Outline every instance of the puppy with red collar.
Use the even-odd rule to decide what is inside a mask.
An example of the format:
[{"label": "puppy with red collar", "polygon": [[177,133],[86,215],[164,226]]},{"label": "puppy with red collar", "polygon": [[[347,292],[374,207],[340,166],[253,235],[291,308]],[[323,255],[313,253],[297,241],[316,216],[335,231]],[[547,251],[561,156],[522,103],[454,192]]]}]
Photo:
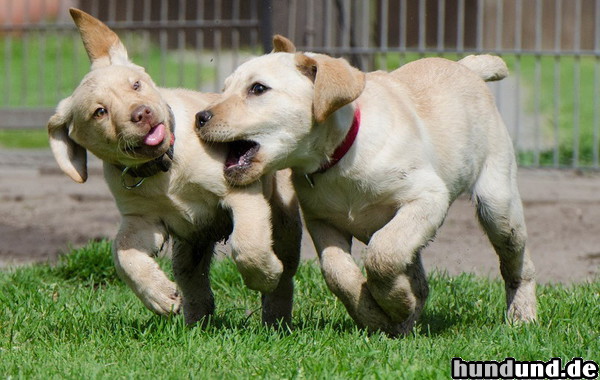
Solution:
[{"label": "puppy with red collar", "polygon": [[[458,62],[437,58],[427,58],[407,64],[392,72],[363,73],[349,65],[347,61],[320,54],[297,53],[289,40],[276,35],[274,52],[251,60],[240,66],[226,81],[222,99],[197,115],[197,132],[204,141],[227,143],[235,156],[226,161],[225,176],[231,184],[246,185],[266,174],[284,168],[293,168],[293,180],[308,229],[318,252],[322,271],[328,286],[343,303],[354,320],[370,330],[381,330],[393,335],[409,331],[421,312],[428,294],[428,286],[420,255],[421,249],[433,239],[453,201],[462,193],[469,192],[475,202],[479,219],[500,259],[500,270],[505,281],[508,316],[514,321],[530,321],[536,319],[535,271],[526,246],[527,235],[516,179],[516,165],[511,140],[485,81],[502,79],[508,72],[501,58],[489,56],[470,56]],[[366,243],[365,277],[350,255],[352,236]]]}]

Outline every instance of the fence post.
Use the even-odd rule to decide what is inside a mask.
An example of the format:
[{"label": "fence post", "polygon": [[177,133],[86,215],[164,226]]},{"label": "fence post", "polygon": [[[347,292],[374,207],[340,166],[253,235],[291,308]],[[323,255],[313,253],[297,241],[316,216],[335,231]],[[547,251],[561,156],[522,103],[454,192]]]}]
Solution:
[{"label": "fence post", "polygon": [[260,11],[261,27],[260,31],[261,35],[261,42],[263,49],[263,53],[267,53],[272,50],[273,25],[272,14],[272,0],[261,0]]}]

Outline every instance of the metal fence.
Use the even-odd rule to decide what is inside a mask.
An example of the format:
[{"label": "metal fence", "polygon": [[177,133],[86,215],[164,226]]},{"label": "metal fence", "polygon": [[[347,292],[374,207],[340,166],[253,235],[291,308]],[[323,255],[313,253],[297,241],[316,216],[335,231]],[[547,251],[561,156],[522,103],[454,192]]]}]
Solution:
[{"label": "metal fence", "polygon": [[[225,77],[249,55],[262,53],[272,32],[288,36],[301,49],[347,57],[353,64],[365,70],[393,69],[406,62],[425,56],[442,56],[455,59],[468,54],[487,52],[501,55],[511,67],[511,77],[491,85],[501,112],[512,136],[522,166],[599,168],[600,102],[600,0],[212,0],[127,0],[123,1],[109,0],[0,0],[0,66],[0,127],[45,125],[44,114],[63,97],[68,95],[88,69],[87,59],[66,10],[67,6],[77,6],[102,19],[121,36],[135,62],[144,66],[160,85],[189,87],[209,91],[219,91]],[[19,3],[31,8],[36,3],[44,3],[45,17],[30,16],[18,22],[1,16]],[[38,109],[42,110],[38,119],[34,121]],[[54,17],[47,11],[56,9]]]},{"label": "metal fence", "polygon": [[77,7],[102,20],[120,36],[134,62],[145,67],[158,85],[169,87],[184,87],[209,91],[219,91],[226,76],[248,55],[262,53],[260,32],[264,30],[260,11],[271,7],[262,7],[263,0],[227,0],[203,1],[181,0],[171,1],[147,0],[0,0],[0,128],[35,128],[44,126],[59,100],[69,95],[89,70],[90,65],[79,35],[68,12],[69,7]]}]

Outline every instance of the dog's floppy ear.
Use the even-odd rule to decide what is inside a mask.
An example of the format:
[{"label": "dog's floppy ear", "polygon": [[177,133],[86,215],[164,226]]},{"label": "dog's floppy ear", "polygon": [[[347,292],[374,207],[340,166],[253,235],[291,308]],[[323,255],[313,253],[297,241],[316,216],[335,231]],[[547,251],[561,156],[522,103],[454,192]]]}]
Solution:
[{"label": "dog's floppy ear", "polygon": [[301,54],[297,54],[296,59],[297,68],[314,82],[313,112],[316,121],[320,123],[324,121],[334,112],[345,105],[355,100],[362,92],[365,86],[365,74],[352,66],[345,60],[341,58],[334,58],[324,55],[316,55],[312,57]]},{"label": "dog's floppy ear", "polygon": [[102,22],[87,13],[75,8],[70,8],[70,13],[79,31],[86,51],[92,64],[92,69],[113,64],[121,64],[125,65],[130,63],[127,51],[117,35]]},{"label": "dog's floppy ear", "polygon": [[72,178],[75,182],[84,183],[87,179],[87,153],[85,149],[70,138],[68,134],[69,126],[72,122],[71,107],[71,97],[61,100],[57,108],[57,112],[50,118],[47,126],[49,137],[50,147],[59,166],[63,172]]},{"label": "dog's floppy ear", "polygon": [[278,52],[294,53],[296,50],[295,45],[288,39],[278,34],[275,34],[273,40],[273,53]]}]

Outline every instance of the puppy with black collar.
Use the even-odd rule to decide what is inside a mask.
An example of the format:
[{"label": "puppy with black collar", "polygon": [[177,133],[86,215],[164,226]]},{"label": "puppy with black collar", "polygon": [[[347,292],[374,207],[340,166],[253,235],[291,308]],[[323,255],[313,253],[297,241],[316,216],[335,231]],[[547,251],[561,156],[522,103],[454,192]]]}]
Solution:
[{"label": "puppy with black collar", "polygon": [[[263,319],[265,323],[291,322],[293,279],[299,260],[301,228],[297,203],[287,172],[264,176],[260,182],[240,189],[231,188],[225,181],[222,168],[228,154],[226,145],[200,143],[194,132],[194,113],[217,99],[218,95],[179,89],[158,88],[143,68],[130,62],[127,52],[117,35],[101,22],[88,14],[71,8],[71,14],[79,30],[93,67],[70,96],[60,102],[48,125],[51,148],[61,169],[76,182],[86,182],[86,152],[90,151],[103,161],[105,177],[123,219],[113,245],[113,254],[117,272],[147,307],[158,314],[177,313],[182,305],[186,322],[191,325],[214,312],[214,303],[209,277],[209,269],[215,243],[229,236],[235,262],[247,286],[263,293]],[[169,239],[173,241],[172,259],[176,285],[161,270],[154,259]]]}]

